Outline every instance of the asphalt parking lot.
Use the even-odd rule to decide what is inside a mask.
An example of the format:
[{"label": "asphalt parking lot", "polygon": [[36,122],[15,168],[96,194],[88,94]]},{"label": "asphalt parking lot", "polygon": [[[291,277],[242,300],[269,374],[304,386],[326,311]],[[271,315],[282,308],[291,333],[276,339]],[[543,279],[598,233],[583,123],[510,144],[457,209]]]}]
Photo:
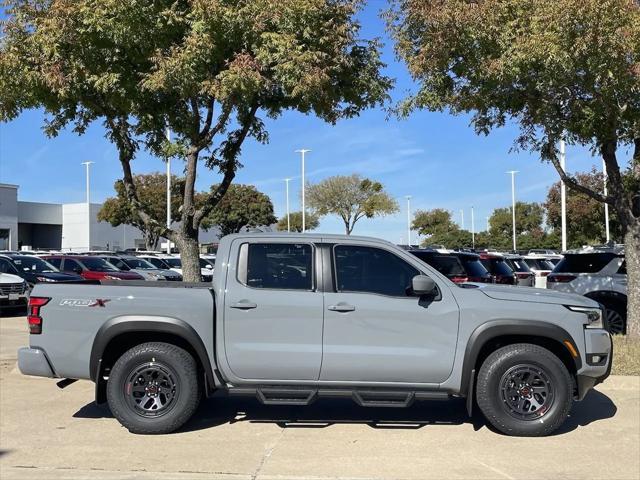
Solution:
[{"label": "asphalt parking lot", "polygon": [[368,409],[355,406],[349,401],[322,401],[308,407],[264,406],[253,400],[214,398],[203,402],[195,418],[176,434],[149,437],[132,435],[119,425],[107,409],[93,404],[93,383],[80,381],[61,391],[52,380],[24,377],[18,372],[15,361],[17,348],[28,343],[25,317],[0,319],[0,479],[148,479],[216,478],[225,479],[424,479],[435,478],[514,479],[531,478],[584,479],[640,479],[640,377],[612,377],[575,407],[569,420],[556,435],[546,438],[510,438],[489,430],[480,417],[466,419],[463,401],[415,403],[410,409]]}]

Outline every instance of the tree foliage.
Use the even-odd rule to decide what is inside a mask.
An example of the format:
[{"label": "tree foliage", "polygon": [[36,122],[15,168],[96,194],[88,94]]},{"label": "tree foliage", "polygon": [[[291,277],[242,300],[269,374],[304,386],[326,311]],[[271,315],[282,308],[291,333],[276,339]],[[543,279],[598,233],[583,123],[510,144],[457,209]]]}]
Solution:
[{"label": "tree foliage", "polygon": [[[567,223],[567,240],[569,248],[578,248],[584,245],[604,243],[606,239],[604,205],[583,193],[568,189],[566,197]],[[556,182],[550,188],[547,194],[545,205],[547,213],[547,223],[556,233],[561,231],[561,187],[560,182]],[[582,184],[594,190],[602,190],[604,183],[603,174],[594,169],[587,173],[578,173],[574,176]],[[622,238],[621,229],[615,215],[615,210],[610,209],[610,234],[612,240],[620,242]]]},{"label": "tree foliage", "polygon": [[[295,212],[290,212],[289,219],[290,232],[302,232],[302,214],[300,210]],[[320,222],[318,216],[310,211],[305,214],[305,229],[308,231],[317,229]],[[285,215],[279,219],[276,227],[278,231],[287,231],[288,227],[287,216]]]},{"label": "tree foliage", "polygon": [[[144,222],[131,205],[126,194],[125,187],[122,180],[117,180],[114,185],[116,196],[107,199],[98,213],[97,220],[109,222],[114,227],[124,224],[135,226],[142,232],[145,242],[146,248],[152,250],[156,249],[162,230]],[[140,202],[144,204],[146,210],[159,219],[166,218],[166,174],[157,173],[135,175],[133,179],[139,196]],[[180,208],[184,186],[184,180],[172,174],[171,181],[171,221],[178,221],[180,217]]]},{"label": "tree foliage", "polygon": [[[544,207],[538,203],[516,202],[516,235],[529,234],[527,235],[537,236],[541,235],[543,231]],[[511,207],[494,209],[489,219],[490,233],[495,236],[503,236],[506,238],[511,238],[513,234],[513,219]]]},{"label": "tree foliage", "polygon": [[[276,222],[273,205],[269,197],[265,194],[258,191],[253,185],[231,184],[227,190],[224,196],[207,217],[208,224],[217,226],[220,230],[222,235],[237,233],[244,227],[268,226]],[[211,188],[216,189],[217,185]]]},{"label": "tree foliage", "polygon": [[399,208],[397,201],[384,191],[383,185],[379,182],[368,179],[356,174],[348,176],[336,176],[328,178],[314,185],[307,185],[306,190],[306,195],[309,206],[320,216],[331,214],[338,215],[344,223],[346,235],[351,234],[357,221],[364,217],[369,218],[391,214],[397,212]]},{"label": "tree foliage", "polygon": [[[470,112],[476,132],[485,134],[513,120],[521,127],[515,145],[539,153],[542,159],[550,161],[569,188],[579,191],[600,202],[606,202],[613,206],[625,237],[629,293],[628,300],[629,332],[640,337],[640,166],[640,3],[636,0],[396,0],[388,15],[389,26],[396,40],[396,52],[407,64],[411,74],[418,83],[417,92],[401,103],[400,110],[404,115],[419,107],[439,111],[447,109],[455,114]],[[557,146],[563,137],[569,145],[587,146],[602,157],[607,169],[610,189],[607,196],[585,185],[561,168]],[[631,181],[623,181],[624,164],[617,157],[628,148],[633,150],[629,167]]]},{"label": "tree foliage", "polygon": [[[355,0],[216,0],[208,1],[140,0],[5,0],[6,20],[2,25],[0,49],[0,120],[12,120],[25,109],[43,108],[47,115],[45,133],[55,135],[68,125],[81,135],[94,120],[103,123],[107,136],[118,148],[125,190],[132,206],[145,224],[152,225],[174,241],[181,250],[185,280],[196,281],[199,277],[197,236],[200,225],[224,195],[240,165],[240,150],[247,137],[265,143],[268,134],[259,114],[275,118],[288,109],[314,114],[330,123],[354,116],[364,109],[385,101],[392,81],[381,74],[380,46],[376,40],[362,40],[355,16],[362,2]],[[141,147],[161,156],[175,155],[185,160],[185,184],[179,229],[167,229],[162,219],[155,218],[139,197],[131,170],[131,162]],[[223,176],[217,186],[196,204],[195,180],[200,163]],[[168,146],[164,131],[170,127],[176,141]]]}]

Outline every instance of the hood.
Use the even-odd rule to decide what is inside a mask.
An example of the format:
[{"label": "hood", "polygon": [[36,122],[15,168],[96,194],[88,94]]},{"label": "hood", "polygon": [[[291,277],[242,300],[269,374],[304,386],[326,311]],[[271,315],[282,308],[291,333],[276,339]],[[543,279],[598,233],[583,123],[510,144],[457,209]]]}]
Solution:
[{"label": "hood", "polygon": [[586,297],[575,294],[559,292],[552,290],[531,287],[513,286],[503,286],[491,284],[477,284],[480,290],[489,297],[498,300],[539,303],[592,307],[598,307],[598,303]]},{"label": "hood", "polygon": [[143,276],[137,273],[131,272],[113,272],[109,271],[111,272],[102,272],[106,275],[107,275],[125,280],[144,280]]},{"label": "hood", "polygon": [[5,273],[0,273],[0,284],[11,284],[20,283],[20,284],[24,283],[24,279],[16,275]]}]

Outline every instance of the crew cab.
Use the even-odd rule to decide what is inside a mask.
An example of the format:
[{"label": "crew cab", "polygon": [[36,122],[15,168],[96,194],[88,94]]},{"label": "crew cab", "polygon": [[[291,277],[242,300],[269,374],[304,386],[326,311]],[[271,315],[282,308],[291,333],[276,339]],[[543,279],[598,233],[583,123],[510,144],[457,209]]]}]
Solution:
[{"label": "crew cab", "polygon": [[78,378],[94,381],[97,403],[107,402],[115,418],[131,432],[148,434],[171,432],[181,427],[195,412],[201,397],[221,390],[231,395],[252,395],[265,404],[306,405],[322,397],[349,397],[362,406],[406,407],[415,401],[465,397],[469,414],[476,405],[495,428],[509,435],[549,435],[565,421],[574,400],[581,400],[590,389],[610,375],[612,339],[603,326],[599,303],[581,296],[531,288],[472,283],[458,284],[398,246],[379,239],[339,235],[270,233],[249,233],[224,236],[219,246],[213,284],[166,282],[105,282],[101,285],[36,284],[29,303],[30,346],[18,350],[18,365],[23,374],[59,378],[63,387]]}]

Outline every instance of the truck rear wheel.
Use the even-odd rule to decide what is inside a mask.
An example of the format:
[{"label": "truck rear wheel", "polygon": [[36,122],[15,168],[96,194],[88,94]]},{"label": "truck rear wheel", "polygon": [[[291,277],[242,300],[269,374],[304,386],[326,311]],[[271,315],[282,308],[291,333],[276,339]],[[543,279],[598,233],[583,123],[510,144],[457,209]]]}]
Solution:
[{"label": "truck rear wheel", "polygon": [[560,359],[547,349],[533,344],[514,344],[500,348],[487,357],[480,369],[477,380],[476,397],[478,405],[486,418],[496,429],[508,435],[527,436],[543,436],[552,433],[564,422],[571,408],[573,393],[573,383],[568,371]]},{"label": "truck rear wheel", "polygon": [[112,412],[119,422],[131,432],[141,434],[157,434],[173,432],[187,422],[196,410],[200,397],[196,362],[190,354],[182,348],[166,343],[153,342],[138,345],[125,352],[116,362],[111,370],[107,384],[107,401]]}]

